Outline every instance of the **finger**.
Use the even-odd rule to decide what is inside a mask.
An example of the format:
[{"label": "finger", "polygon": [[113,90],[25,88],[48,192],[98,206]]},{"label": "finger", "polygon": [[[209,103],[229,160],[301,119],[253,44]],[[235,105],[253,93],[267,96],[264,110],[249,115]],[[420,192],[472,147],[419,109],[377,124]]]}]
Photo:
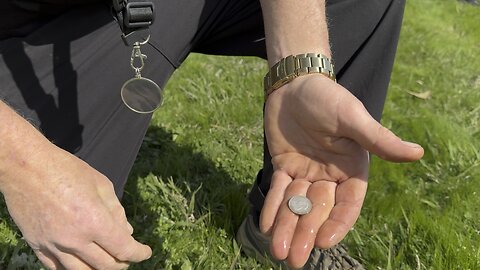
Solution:
[{"label": "finger", "polygon": [[131,236],[133,234],[134,230],[133,226],[127,221],[127,229]]},{"label": "finger", "polygon": [[270,188],[265,199],[263,208],[260,215],[260,219],[259,223],[260,231],[264,234],[270,234],[279,208],[284,198],[285,189],[292,182],[292,178],[285,172],[281,170],[278,170],[273,173]]},{"label": "finger", "polygon": [[42,264],[50,270],[56,270],[60,269],[61,265],[57,259],[51,254],[46,251],[34,250],[34,252],[35,254]]},{"label": "finger", "polygon": [[367,185],[366,176],[358,178],[351,178],[341,183],[337,187],[335,196],[335,204],[328,218],[320,228],[316,240],[316,246],[324,249],[332,247],[341,241],[352,227],[356,221],[360,213],[367,189]]},{"label": "finger", "polygon": [[94,270],[94,268],[93,268],[74,255],[57,250],[55,253],[55,256],[61,265],[61,267],[57,269],[66,269],[71,270],[69,269],[82,270]]},{"label": "finger", "polygon": [[129,264],[127,263],[118,261],[103,249],[95,243],[90,243],[87,247],[77,251],[77,256],[89,265],[96,269],[124,269],[128,268]]},{"label": "finger", "polygon": [[334,205],[335,199],[335,191],[337,184],[329,181],[317,181],[310,186],[307,192],[307,197],[312,201],[312,208],[311,212],[300,217],[297,223],[294,235],[292,241],[287,261],[289,265],[295,268],[301,268],[306,262],[314,246],[317,233],[319,229],[328,217]]},{"label": "finger", "polygon": [[104,177],[101,177],[97,179],[96,184],[98,193],[102,199],[106,204],[111,206],[113,207],[120,204],[120,202],[117,196],[116,195],[113,184],[108,178]]},{"label": "finger", "polygon": [[277,214],[272,232],[271,252],[274,257],[280,260],[283,260],[287,258],[291,243],[299,217],[290,210],[287,205],[289,198],[295,195],[305,196],[307,192],[308,188],[311,184],[310,182],[302,180],[295,180],[290,183],[285,192],[285,195]]},{"label": "finger", "polygon": [[340,128],[346,136],[354,140],[367,150],[383,159],[396,162],[401,162],[414,161],[419,159],[423,156],[424,150],[420,145],[403,141],[388,129],[384,127],[373,118],[359,100],[348,102],[343,102],[339,109],[339,114]]},{"label": "finger", "polygon": [[113,223],[106,226],[107,229],[95,237],[95,242],[107,252],[115,258],[120,261],[127,262],[140,262],[145,260],[151,257],[152,251],[149,246],[141,244],[132,237],[127,229],[123,226],[118,226],[118,224]]},{"label": "finger", "polygon": [[118,198],[116,195],[112,182],[105,178],[100,178],[97,182],[97,187],[99,196],[119,223],[120,224],[126,226],[127,230],[133,235],[133,228],[129,222],[126,216],[125,211]]},{"label": "finger", "polygon": [[125,211],[122,205],[118,204],[114,205],[109,207],[111,207],[110,211],[112,215],[119,225],[124,226],[126,226],[125,227],[131,236],[133,233],[133,228],[132,226],[127,219]]}]

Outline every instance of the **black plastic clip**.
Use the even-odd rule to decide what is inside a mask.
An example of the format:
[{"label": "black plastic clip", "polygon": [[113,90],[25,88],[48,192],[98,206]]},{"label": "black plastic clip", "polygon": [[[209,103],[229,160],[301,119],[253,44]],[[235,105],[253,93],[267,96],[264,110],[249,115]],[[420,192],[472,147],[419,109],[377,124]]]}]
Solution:
[{"label": "black plastic clip", "polygon": [[113,0],[113,7],[114,15],[122,31],[122,39],[126,46],[130,46],[136,42],[142,42],[148,39],[149,35],[149,27],[153,24],[155,16],[155,8],[153,2],[149,1],[144,2],[120,0]]},{"label": "black plastic clip", "polygon": [[154,18],[154,6],[153,2],[128,2],[125,8],[124,17],[124,23],[127,28],[146,28],[153,24]]}]

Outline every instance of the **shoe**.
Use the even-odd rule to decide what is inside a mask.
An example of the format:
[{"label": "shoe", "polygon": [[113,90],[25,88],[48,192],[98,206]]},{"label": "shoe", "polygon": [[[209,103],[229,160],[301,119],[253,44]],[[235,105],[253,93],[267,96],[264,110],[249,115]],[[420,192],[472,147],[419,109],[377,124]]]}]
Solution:
[{"label": "shoe", "polygon": [[[237,233],[236,238],[237,242],[241,245],[242,250],[249,256],[255,258],[260,262],[278,269],[288,270],[292,269],[287,265],[286,261],[280,261],[273,258],[270,253],[270,240],[260,232],[258,225],[258,218],[255,218],[253,214],[249,214],[242,223]],[[317,248],[313,249],[307,262],[302,269],[307,270],[334,270],[347,269],[364,270],[363,266],[356,260],[349,256],[346,249],[343,245],[340,244],[329,249],[323,250]]]}]

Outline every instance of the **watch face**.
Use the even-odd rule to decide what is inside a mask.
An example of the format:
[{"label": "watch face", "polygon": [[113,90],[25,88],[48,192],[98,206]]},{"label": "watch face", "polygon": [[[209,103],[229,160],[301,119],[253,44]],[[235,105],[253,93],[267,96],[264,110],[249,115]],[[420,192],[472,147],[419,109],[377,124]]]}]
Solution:
[{"label": "watch face", "polygon": [[141,77],[135,77],[125,82],[121,89],[121,94],[122,100],[127,107],[133,111],[139,113],[150,113],[154,111],[160,107],[162,103],[163,99],[162,94],[162,90],[156,83],[149,79]]}]

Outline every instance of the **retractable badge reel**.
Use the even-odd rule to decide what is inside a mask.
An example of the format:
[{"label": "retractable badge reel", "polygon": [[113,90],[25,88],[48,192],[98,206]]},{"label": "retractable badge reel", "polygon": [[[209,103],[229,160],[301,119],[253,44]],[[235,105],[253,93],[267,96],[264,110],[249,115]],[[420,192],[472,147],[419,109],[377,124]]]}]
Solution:
[{"label": "retractable badge reel", "polygon": [[130,61],[131,68],[133,69],[134,77],[125,82],[121,89],[121,96],[122,100],[127,107],[133,111],[139,113],[151,113],[160,107],[162,103],[162,90],[155,82],[150,79],[143,77],[141,73],[144,68],[147,57],[141,50],[141,46],[147,44],[150,38],[148,27],[154,22],[154,6],[152,2],[141,0],[113,0],[113,6],[114,16],[120,26],[123,33],[122,38],[126,46],[133,46]]}]

